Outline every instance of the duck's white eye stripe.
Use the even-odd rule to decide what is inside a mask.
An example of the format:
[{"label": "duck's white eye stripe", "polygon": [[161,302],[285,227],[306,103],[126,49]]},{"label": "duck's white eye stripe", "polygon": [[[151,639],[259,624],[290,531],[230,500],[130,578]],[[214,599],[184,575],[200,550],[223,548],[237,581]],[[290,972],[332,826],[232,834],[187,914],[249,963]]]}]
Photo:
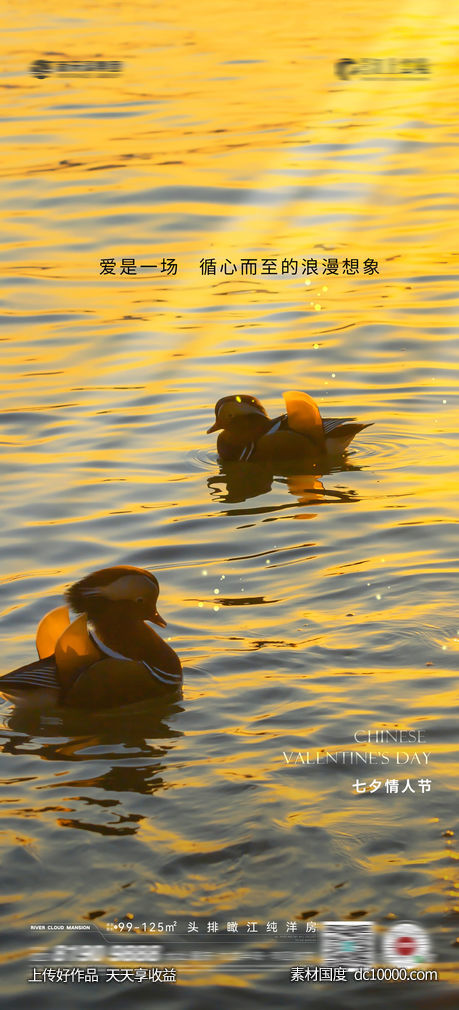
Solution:
[{"label": "duck's white eye stripe", "polygon": [[112,601],[123,601],[135,599],[138,595],[155,589],[158,593],[158,588],[150,577],[146,575],[136,573],[122,576],[112,582],[100,587],[96,590],[97,594],[106,598]]}]

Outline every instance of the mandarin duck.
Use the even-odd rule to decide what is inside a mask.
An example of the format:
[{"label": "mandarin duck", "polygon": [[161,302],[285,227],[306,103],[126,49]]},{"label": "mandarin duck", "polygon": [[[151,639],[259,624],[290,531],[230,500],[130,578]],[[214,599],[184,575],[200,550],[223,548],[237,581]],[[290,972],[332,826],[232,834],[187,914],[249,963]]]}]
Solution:
[{"label": "mandarin duck", "polygon": [[31,706],[61,705],[90,710],[114,707],[179,690],[182,683],[181,663],[175,652],[146,622],[151,622],[163,628],[166,624],[156,608],[160,585],[154,575],[144,569],[128,566],[119,566],[96,571],[71,586],[65,593],[67,604],[78,616],[72,620],[67,606],[61,606],[45,615],[38,625],[36,642],[39,660],[17,669],[0,678],[0,693],[19,704]]},{"label": "mandarin duck", "polygon": [[217,442],[218,455],[224,460],[235,460],[260,462],[270,459],[282,460],[341,454],[358,432],[370,424],[355,422],[353,418],[322,418],[316,403],[307,393],[295,391],[290,391],[283,394],[287,412],[273,419],[269,418],[264,407],[256,397],[244,394],[225,396],[218,400],[215,407],[216,420],[206,434],[220,430]]}]

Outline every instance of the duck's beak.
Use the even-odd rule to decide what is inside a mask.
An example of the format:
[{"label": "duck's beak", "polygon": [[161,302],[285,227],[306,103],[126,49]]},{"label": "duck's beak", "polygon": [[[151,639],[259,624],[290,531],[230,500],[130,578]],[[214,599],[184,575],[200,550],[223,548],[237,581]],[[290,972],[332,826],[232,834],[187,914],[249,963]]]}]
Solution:
[{"label": "duck's beak", "polygon": [[157,610],[156,610],[153,616],[150,618],[152,622],[161,627],[165,627],[167,626],[167,622],[163,619]]},{"label": "duck's beak", "polygon": [[217,423],[217,421],[215,421],[215,423],[207,430],[207,434],[213,433],[214,432],[222,428],[222,426]]}]

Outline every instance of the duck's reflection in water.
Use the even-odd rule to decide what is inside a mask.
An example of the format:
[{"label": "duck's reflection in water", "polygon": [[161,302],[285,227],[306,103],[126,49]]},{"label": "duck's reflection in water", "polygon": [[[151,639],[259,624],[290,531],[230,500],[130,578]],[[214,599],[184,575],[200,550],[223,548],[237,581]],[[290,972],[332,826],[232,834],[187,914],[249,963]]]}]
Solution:
[{"label": "duck's reflection in water", "polygon": [[[49,710],[45,715],[33,710],[16,710],[5,719],[0,734],[0,750],[5,754],[25,755],[56,764],[58,771],[50,770],[49,777],[38,764],[26,781],[40,780],[40,789],[47,797],[46,810],[69,815],[55,817],[59,827],[74,828],[106,835],[135,834],[146,815],[144,811],[128,809],[133,803],[126,798],[128,794],[150,796],[167,786],[163,775],[168,769],[168,760],[176,740],[184,734],[170,726],[167,720],[184,709],[177,701],[159,708],[156,700],[147,704],[127,706],[121,709],[91,716],[77,711]],[[78,776],[71,775],[78,765]],[[61,794],[57,803],[56,788]]]},{"label": "duck's reflection in water", "polygon": [[[272,464],[246,463],[238,461],[221,463],[219,474],[209,477],[207,481],[211,496],[218,501],[232,503],[240,503],[269,493],[272,489],[273,483],[284,484],[300,505],[318,505],[327,502],[353,502],[359,500],[357,492],[349,488],[328,488],[324,485],[323,477],[340,472],[359,471],[360,467],[351,464],[343,457],[339,467],[327,468],[325,463],[321,466],[315,462],[305,465],[305,462],[273,468]],[[292,504],[288,502],[283,504],[256,509],[260,512],[291,508]],[[311,513],[302,513],[297,518],[313,517]]]}]

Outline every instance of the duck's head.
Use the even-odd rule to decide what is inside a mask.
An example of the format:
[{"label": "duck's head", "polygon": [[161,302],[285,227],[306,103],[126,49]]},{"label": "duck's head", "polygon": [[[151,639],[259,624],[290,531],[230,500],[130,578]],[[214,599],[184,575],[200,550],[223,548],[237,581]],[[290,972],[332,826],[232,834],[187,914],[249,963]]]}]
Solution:
[{"label": "duck's head", "polygon": [[158,614],[157,601],[159,593],[159,585],[155,576],[144,569],[128,566],[119,566],[96,571],[73,585],[66,592],[66,599],[72,609],[77,613],[86,613],[90,619],[96,621],[109,616],[113,619],[119,619],[125,622],[150,621],[162,627],[166,627],[166,621]]},{"label": "duck's head", "polygon": [[259,427],[261,419],[269,419],[266,411],[259,400],[255,397],[245,394],[239,394],[222,397],[215,405],[215,411],[216,419],[214,424],[208,429],[207,434],[223,429],[231,431],[237,431],[242,428],[248,428]]}]

